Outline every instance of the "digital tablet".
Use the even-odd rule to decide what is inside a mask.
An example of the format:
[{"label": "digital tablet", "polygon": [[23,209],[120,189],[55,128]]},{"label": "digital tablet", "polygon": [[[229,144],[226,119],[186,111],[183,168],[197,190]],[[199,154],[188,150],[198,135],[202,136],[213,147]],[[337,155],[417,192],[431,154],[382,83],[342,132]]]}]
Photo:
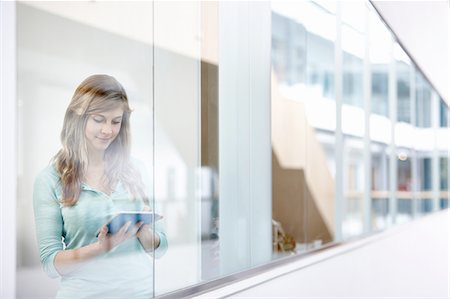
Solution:
[{"label": "digital tablet", "polygon": [[143,221],[144,224],[148,224],[152,225],[153,221],[157,221],[163,218],[162,216],[153,212],[142,211],[134,212],[126,211],[122,211],[124,212],[120,212],[113,217],[107,225],[108,229],[108,233],[114,234],[120,230],[126,222],[131,221],[130,227],[131,227],[140,221]]}]

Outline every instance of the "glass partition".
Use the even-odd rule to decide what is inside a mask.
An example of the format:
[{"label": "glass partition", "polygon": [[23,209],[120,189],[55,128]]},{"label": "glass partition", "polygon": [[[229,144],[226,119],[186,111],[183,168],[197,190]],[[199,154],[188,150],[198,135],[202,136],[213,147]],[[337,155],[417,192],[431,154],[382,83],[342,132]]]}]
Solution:
[{"label": "glass partition", "polygon": [[387,228],[392,222],[392,207],[390,204],[392,185],[392,154],[393,150],[392,145],[392,123],[389,116],[389,67],[391,60],[390,48],[392,44],[392,38],[377,14],[370,8],[368,33],[369,47],[369,57],[371,82],[370,87],[370,100],[371,104],[370,115],[371,165],[371,189],[372,229],[376,231]]},{"label": "glass partition", "polygon": [[343,145],[343,149],[344,211],[342,229],[343,238],[347,238],[361,234],[364,229],[363,211],[364,201],[364,191],[366,182],[365,177],[365,171],[364,156],[365,114],[363,89],[365,50],[366,42],[365,38],[366,34],[366,17],[368,14],[367,6],[363,3],[357,3],[343,2],[341,5],[341,24],[342,70],[342,131],[344,136]]},{"label": "glass partition", "polygon": [[[155,141],[154,145],[155,157],[154,173],[155,177],[155,203],[162,208],[167,224],[167,237],[170,247],[165,258],[160,260],[155,266],[155,286],[156,295],[198,283],[201,276],[202,251],[207,249],[202,244],[202,238],[208,237],[208,230],[203,237],[198,229],[203,215],[210,217],[212,195],[217,192],[213,190],[203,190],[202,178],[211,183],[219,173],[211,169],[210,173],[202,171],[201,142],[201,72],[201,50],[195,36],[200,30],[200,24],[197,20],[201,18],[200,3],[192,3],[154,2],[154,101]],[[206,225],[211,225],[211,218]]]},{"label": "glass partition", "polygon": [[[371,232],[383,230],[439,209],[448,208],[449,162],[448,122],[449,108],[398,43],[369,2],[337,2],[315,1],[285,2],[105,2],[91,1],[69,2],[37,2],[17,2],[18,183],[17,294],[19,298],[71,297],[77,288],[84,294],[100,297],[125,293],[151,298],[240,274],[254,268]],[[80,82],[94,74],[105,74],[122,101],[125,95],[116,82],[123,86],[129,104],[96,108]],[[118,213],[126,211],[148,216],[149,210],[158,213],[162,219],[123,234],[121,241],[100,229]],[[82,267],[67,273],[59,258],[85,258]],[[70,170],[53,158],[61,148],[70,152],[74,168]],[[65,115],[68,105],[77,99],[84,105],[68,110],[78,115],[79,129]],[[62,199],[79,196],[69,190],[80,190],[80,201],[66,206]],[[70,189],[66,173],[73,173],[79,188]],[[105,92],[96,89],[94,99],[110,99]],[[44,196],[36,195],[41,188],[48,192]],[[105,146],[100,150],[92,145],[98,142]],[[113,155],[123,148],[121,159]],[[49,171],[43,178],[42,169]]]},{"label": "glass partition", "polygon": [[449,194],[449,185],[450,181],[449,172],[450,158],[449,160],[450,148],[450,142],[447,137],[450,132],[448,119],[449,121],[450,112],[449,105],[441,98],[439,98],[439,124],[437,127],[437,134],[439,162],[439,170],[438,174],[439,180],[439,208],[444,209],[448,208],[450,195]]},{"label": "glass partition", "polygon": [[[272,162],[272,212],[274,231],[274,257],[295,253],[299,253],[332,241],[334,237],[333,211],[334,183],[333,178],[335,174],[334,155],[335,106],[334,91],[334,64],[335,18],[332,6],[324,7],[314,2],[280,3],[273,2],[272,7]],[[316,182],[319,177],[328,183],[322,187]]]},{"label": "glass partition", "polygon": [[440,192],[439,207],[440,209],[444,209],[448,208],[449,194],[448,190],[449,182],[449,158],[447,157],[440,157],[439,163],[440,169]]},{"label": "glass partition", "polygon": [[395,83],[396,93],[396,100],[397,120],[395,124],[395,137],[397,169],[396,173],[397,181],[396,185],[397,207],[397,213],[396,222],[404,222],[413,218],[416,211],[414,207],[416,200],[414,191],[416,187],[414,184],[416,174],[413,170],[416,166],[417,162],[415,146],[411,138],[415,129],[413,125],[415,118],[413,112],[416,107],[411,92],[414,86],[411,82],[414,72],[410,59],[398,43],[395,43],[393,50],[396,84]]},{"label": "glass partition", "polygon": [[[127,285],[133,289],[132,293],[151,297],[154,293],[154,259],[156,254],[164,253],[164,219],[159,224],[157,229],[146,226],[139,238],[120,242],[105,235],[99,228],[120,211],[140,212],[144,206],[159,211],[153,202],[153,73],[153,4],[144,2],[16,2],[17,34],[18,153],[17,246],[17,298],[27,298],[93,296],[98,293],[107,296],[127,296]],[[72,174],[80,185],[80,196],[62,192],[62,173]],[[157,252],[153,251],[152,231],[161,233],[158,238],[160,246]],[[76,203],[63,202],[64,197],[77,199]],[[65,187],[70,185],[70,177],[65,176]],[[95,260],[89,259],[90,255],[98,256]],[[77,261],[76,267],[71,268],[71,263]],[[58,159],[51,160],[59,152]]]},{"label": "glass partition", "polygon": [[389,169],[390,163],[390,156],[388,148],[386,144],[372,142],[371,147],[371,201],[371,226],[373,231],[378,231],[387,228],[390,222],[389,215],[389,191],[390,173]]}]

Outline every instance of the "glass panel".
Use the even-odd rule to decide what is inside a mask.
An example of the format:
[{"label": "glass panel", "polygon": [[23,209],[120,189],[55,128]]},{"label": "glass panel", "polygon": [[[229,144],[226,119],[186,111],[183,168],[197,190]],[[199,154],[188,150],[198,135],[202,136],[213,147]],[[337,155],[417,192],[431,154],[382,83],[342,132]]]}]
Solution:
[{"label": "glass panel", "polygon": [[[363,88],[363,71],[365,51],[365,19],[367,7],[362,3],[352,2],[344,2],[341,8],[343,25],[341,27],[341,42],[343,53],[343,62],[342,79],[343,85],[342,128],[344,139],[343,148],[344,188],[345,214],[343,218],[342,230],[343,237],[346,238],[363,233],[363,209],[365,181],[364,159],[363,148],[363,137],[365,133],[365,122]],[[354,17],[360,15],[360,19]]]},{"label": "glass panel", "polygon": [[412,120],[411,81],[411,73],[412,69],[410,59],[398,43],[394,43],[394,52],[396,79],[396,87],[397,121],[395,125],[395,137],[397,168],[397,176],[396,197],[398,198],[397,207],[397,213],[396,222],[400,223],[408,221],[414,217],[414,208],[413,170],[414,158],[415,160],[414,144],[411,139],[414,131],[414,127],[410,125]]},{"label": "glass panel", "polygon": [[394,51],[396,63],[397,95],[397,121],[400,122],[411,123],[411,100],[410,96],[411,80],[411,65],[410,61],[408,57],[401,47],[396,43],[395,45]]},{"label": "glass panel", "polygon": [[347,238],[361,234],[363,231],[363,205],[364,183],[364,164],[362,163],[363,159],[363,143],[361,139],[356,138],[346,137],[344,141],[344,193],[346,204],[345,214],[342,226],[343,232],[343,237]]},{"label": "glass panel", "polygon": [[389,168],[389,154],[387,146],[383,144],[371,143],[371,165],[372,169],[371,173],[372,179],[372,190],[371,194],[372,204],[372,228],[374,231],[381,230],[387,227],[389,223],[389,177],[390,173]]},{"label": "glass panel", "polygon": [[432,166],[431,161],[432,163],[431,158],[426,157],[424,158],[419,159],[419,166],[421,169],[420,185],[420,189],[424,191],[430,191],[432,187],[432,177],[431,172],[432,174],[431,168]]},{"label": "glass panel", "polygon": [[332,4],[327,6],[317,5],[313,2],[305,2],[303,14],[307,31],[306,47],[307,66],[306,70],[307,78],[307,93],[300,98],[305,108],[305,125],[306,129],[305,140],[305,161],[306,187],[305,191],[306,203],[305,215],[306,219],[305,223],[307,231],[306,236],[307,248],[315,248],[334,240],[335,234],[334,211],[329,208],[335,201],[335,142],[336,119],[335,96],[335,58],[336,24],[335,11]]},{"label": "glass panel", "polygon": [[416,126],[420,128],[427,128],[431,127],[431,89],[428,82],[424,78],[422,74],[416,71]]},{"label": "glass panel", "polygon": [[440,105],[439,103],[440,124],[440,127],[448,127],[449,124],[448,119],[448,110],[449,110],[448,106],[445,101],[441,98],[439,100]]},{"label": "glass panel", "polygon": [[389,204],[391,172],[390,150],[391,136],[391,122],[389,118],[389,95],[388,91],[389,77],[389,64],[391,60],[390,46],[392,43],[392,38],[390,33],[386,28],[375,12],[371,10],[369,16],[369,39],[371,79],[371,103],[370,126],[372,182],[372,190],[371,194],[372,206],[372,230],[378,230],[383,229],[392,223],[391,213]]},{"label": "glass panel", "polygon": [[[364,3],[350,2],[344,2],[341,8],[343,24],[341,28],[341,42],[343,53],[343,103],[346,104],[362,108],[364,104],[363,97],[363,66],[365,51],[365,41],[364,37],[365,31],[365,18],[367,9]],[[354,110],[359,112],[363,114],[363,110]],[[358,127],[362,124],[353,124]],[[343,115],[344,120],[348,118]]]},{"label": "glass panel", "polygon": [[[270,176],[270,116],[270,98],[266,88],[270,83],[268,79],[269,44],[266,39],[269,33],[270,16],[267,3],[224,3],[220,5],[216,2],[155,2],[155,153],[155,196],[157,205],[163,207],[167,225],[167,236],[170,246],[165,258],[157,261],[155,270],[156,294],[162,294],[242,271],[270,261],[272,254],[272,246]],[[251,56],[257,50],[267,55]],[[236,18],[243,22],[235,23]]]},{"label": "glass panel", "polygon": [[432,208],[432,169],[431,171],[432,165],[432,158],[428,157],[419,156],[418,161],[419,176],[418,181],[419,190],[418,195],[417,209],[419,214],[423,214],[426,213],[431,212]]},{"label": "glass panel", "polygon": [[[272,3],[272,68],[273,74],[272,87],[272,141],[272,213],[274,234],[273,239],[273,257],[277,258],[306,250],[306,238],[307,230],[304,224],[306,213],[305,147],[305,137],[306,115],[300,100],[304,95],[306,86],[306,48],[307,32],[304,24],[292,16],[286,14],[286,11],[293,10],[299,5],[276,5]],[[294,138],[285,138],[290,135]]]},{"label": "glass panel", "polygon": [[[375,12],[371,11],[369,19],[370,23],[369,28],[370,35],[369,36],[371,72],[372,92],[371,100],[372,106],[372,113],[387,117],[388,115],[388,79],[389,75],[388,71],[391,58],[390,47],[392,43],[392,37],[390,33],[378,16]],[[371,124],[371,127],[378,127]]]},{"label": "glass panel", "polygon": [[[154,231],[159,232],[157,254],[164,254],[163,222],[159,222],[156,228],[150,223],[139,231],[139,237],[120,242],[122,238],[107,236],[104,230],[96,237],[101,227],[120,211],[139,212],[146,207],[158,211],[153,202],[153,100],[152,55],[153,51],[152,18],[152,3],[140,2],[20,2],[16,3],[17,19],[18,145],[19,149],[18,184],[17,263],[17,298],[54,298],[57,293],[59,297],[153,297]],[[84,256],[96,257],[80,263]],[[73,205],[69,199],[78,199]],[[50,160],[59,152],[56,160]]]},{"label": "glass panel", "polygon": [[[335,127],[334,80],[334,59],[335,19],[331,12],[313,2],[283,3],[272,2],[272,63],[274,75],[272,86],[273,93],[272,100],[272,143],[273,151],[272,164],[273,216],[275,223],[275,229],[284,231],[284,236],[275,240],[274,247],[274,256],[280,256],[293,252],[301,252],[333,240],[333,211],[328,208],[334,200],[334,133]],[[317,185],[319,177],[322,183]]]},{"label": "glass panel", "polygon": [[[166,258],[158,260],[155,265],[155,294],[159,295],[196,284],[203,280],[209,280],[220,275],[219,220],[219,205],[218,106],[218,59],[217,52],[218,30],[217,3],[183,2],[154,2],[155,86],[155,105],[154,109],[155,127],[155,205],[160,206],[166,220],[168,242],[170,247],[166,254]],[[199,35],[204,39],[199,44]]]},{"label": "glass panel", "polygon": [[[365,221],[370,221],[372,230],[382,230],[393,224],[391,214],[397,211],[396,223],[407,222],[416,215],[431,212],[436,199],[441,209],[448,207],[448,126],[448,106],[441,98],[439,103],[440,129],[434,135],[432,107],[433,90],[420,72],[413,72],[410,60],[374,11],[368,13],[369,3],[313,1],[259,3],[177,2],[18,2],[17,9],[19,155],[18,176],[18,260],[17,283],[19,297],[36,298],[59,296],[93,296],[152,297],[188,287],[265,264],[274,259],[304,252],[341,238],[337,233],[336,218],[342,219],[342,238],[363,234]],[[66,130],[60,136],[61,126],[69,122],[64,113],[81,81],[90,74],[110,74],[126,91],[132,112],[129,121],[123,116],[123,106],[101,109],[92,115],[90,101],[74,111],[87,119],[74,138],[65,138]],[[150,208],[164,217],[156,223],[152,223],[134,237],[118,245],[100,242],[114,237],[96,233],[118,211],[138,212]],[[73,165],[85,172],[73,175],[80,184],[80,201],[75,205],[64,206],[61,202],[60,170],[42,175],[42,171],[60,148],[60,137],[64,148],[77,158]],[[48,251],[45,243],[52,229],[55,247],[51,254],[72,254],[72,249],[103,248],[106,253],[74,270],[62,266]],[[365,152],[364,70],[365,62],[370,64],[370,153]],[[366,171],[363,164],[368,153],[371,162],[370,219],[364,219]],[[342,82],[342,136],[336,134],[336,82]],[[432,163],[439,154],[439,190],[433,188]],[[71,279],[49,280],[41,269],[40,258],[48,275],[57,277],[70,272]],[[102,138],[119,125],[117,132],[134,136]],[[397,115],[390,115],[389,96],[395,96]],[[34,203],[37,222],[33,223],[32,192],[36,176]],[[86,99],[84,88],[80,88],[74,98]],[[336,202],[336,190],[343,190],[343,202]],[[370,50],[369,61],[365,61],[367,37]],[[396,95],[388,93],[392,83],[396,84]],[[396,83],[389,80],[395,64]],[[110,117],[117,107],[122,118]],[[45,197],[38,194],[41,187],[47,187]],[[99,138],[92,125],[101,126]],[[337,11],[343,24],[336,27]],[[268,95],[269,83],[272,93],[270,108]],[[342,162],[342,173],[337,173],[338,162]],[[269,33],[271,37],[271,52],[267,47]],[[334,61],[342,49],[342,61]],[[93,146],[97,141],[104,147],[100,150]],[[122,149],[123,156],[116,155],[116,148]],[[270,60],[272,82],[268,82]],[[44,212],[51,205],[53,214]]]},{"label": "glass panel", "polygon": [[440,177],[440,195],[439,208],[442,209],[448,208],[449,192],[449,162],[449,158],[447,157],[440,157],[439,162],[440,169],[439,167],[440,174],[439,179]]},{"label": "glass panel", "polygon": [[447,157],[440,157],[440,190],[445,191],[443,190],[448,190],[449,180],[448,173],[449,175],[448,166],[449,158]]},{"label": "glass panel", "polygon": [[412,155],[412,151],[406,148],[397,148],[397,191],[396,195],[398,199],[397,216],[396,220],[399,224],[407,221],[413,218],[414,214],[413,203],[414,200],[412,190],[412,161],[413,157]]}]

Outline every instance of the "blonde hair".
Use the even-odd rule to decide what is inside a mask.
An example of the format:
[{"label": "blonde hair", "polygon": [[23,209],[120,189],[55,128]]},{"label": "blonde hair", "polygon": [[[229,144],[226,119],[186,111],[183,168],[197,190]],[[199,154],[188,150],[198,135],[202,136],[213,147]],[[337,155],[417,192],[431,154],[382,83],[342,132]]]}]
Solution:
[{"label": "blonde hair", "polygon": [[88,165],[88,152],[85,131],[87,121],[90,115],[119,107],[123,107],[123,113],[120,131],[116,137],[106,150],[104,156],[105,162],[105,184],[111,190],[120,181],[135,198],[140,198],[148,204],[148,198],[145,194],[141,176],[131,163],[130,158],[130,133],[129,122],[131,111],[126,93],[122,86],[114,77],[106,75],[92,75],[84,80],[77,88],[66,111],[61,136],[62,147],[53,159],[57,170],[59,172],[62,189],[62,195],[61,202],[66,206],[72,206],[76,204],[80,196],[82,179],[86,173]]}]

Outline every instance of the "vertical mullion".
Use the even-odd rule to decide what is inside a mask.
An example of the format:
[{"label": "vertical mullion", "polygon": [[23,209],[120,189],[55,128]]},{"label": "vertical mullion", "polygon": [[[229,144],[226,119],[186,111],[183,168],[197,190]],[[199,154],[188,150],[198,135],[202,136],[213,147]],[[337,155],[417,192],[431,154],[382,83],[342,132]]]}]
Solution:
[{"label": "vertical mullion", "polygon": [[389,77],[388,82],[388,92],[389,114],[391,134],[390,147],[390,185],[389,207],[391,222],[393,224],[395,224],[397,216],[397,162],[395,132],[396,121],[397,117],[396,100],[396,74],[394,54],[394,42],[391,38],[390,51],[390,60],[388,73]]},{"label": "vertical mullion", "polygon": [[370,39],[369,22],[369,11],[367,8],[365,11],[365,40],[364,38],[365,46],[364,66],[363,73],[363,87],[364,109],[365,130],[364,137],[364,170],[365,174],[364,191],[363,217],[364,225],[364,232],[367,233],[371,231],[371,212],[372,206],[371,191],[372,187],[371,170],[370,125],[371,101],[371,78],[370,55],[370,49],[369,45]]},{"label": "vertical mullion", "polygon": [[432,211],[436,211],[439,210],[439,172],[440,174],[439,165],[439,154],[437,146],[437,135],[439,127],[440,121],[439,104],[439,98],[436,92],[432,90],[431,101],[431,128],[433,136],[432,166],[432,197],[433,195],[432,202]]},{"label": "vertical mullion", "polygon": [[[419,202],[418,195],[419,188],[418,171],[418,159],[416,150],[416,146],[413,142],[411,150],[411,178],[412,184],[411,188],[412,196],[411,200],[412,202],[412,216],[415,218],[418,214],[418,200]],[[417,108],[416,103],[416,87],[415,72],[415,68],[413,64],[411,64],[410,71],[410,108],[411,106],[410,116],[411,124],[413,132],[415,131],[417,122],[416,115]]]},{"label": "vertical mullion", "polygon": [[336,2],[336,37],[334,53],[335,55],[335,91],[336,113],[336,147],[335,151],[336,173],[335,177],[336,181],[335,215],[335,241],[342,241],[342,225],[345,213],[345,209],[343,183],[343,144],[342,121],[342,59],[343,59],[341,43],[341,11],[340,2]]}]

